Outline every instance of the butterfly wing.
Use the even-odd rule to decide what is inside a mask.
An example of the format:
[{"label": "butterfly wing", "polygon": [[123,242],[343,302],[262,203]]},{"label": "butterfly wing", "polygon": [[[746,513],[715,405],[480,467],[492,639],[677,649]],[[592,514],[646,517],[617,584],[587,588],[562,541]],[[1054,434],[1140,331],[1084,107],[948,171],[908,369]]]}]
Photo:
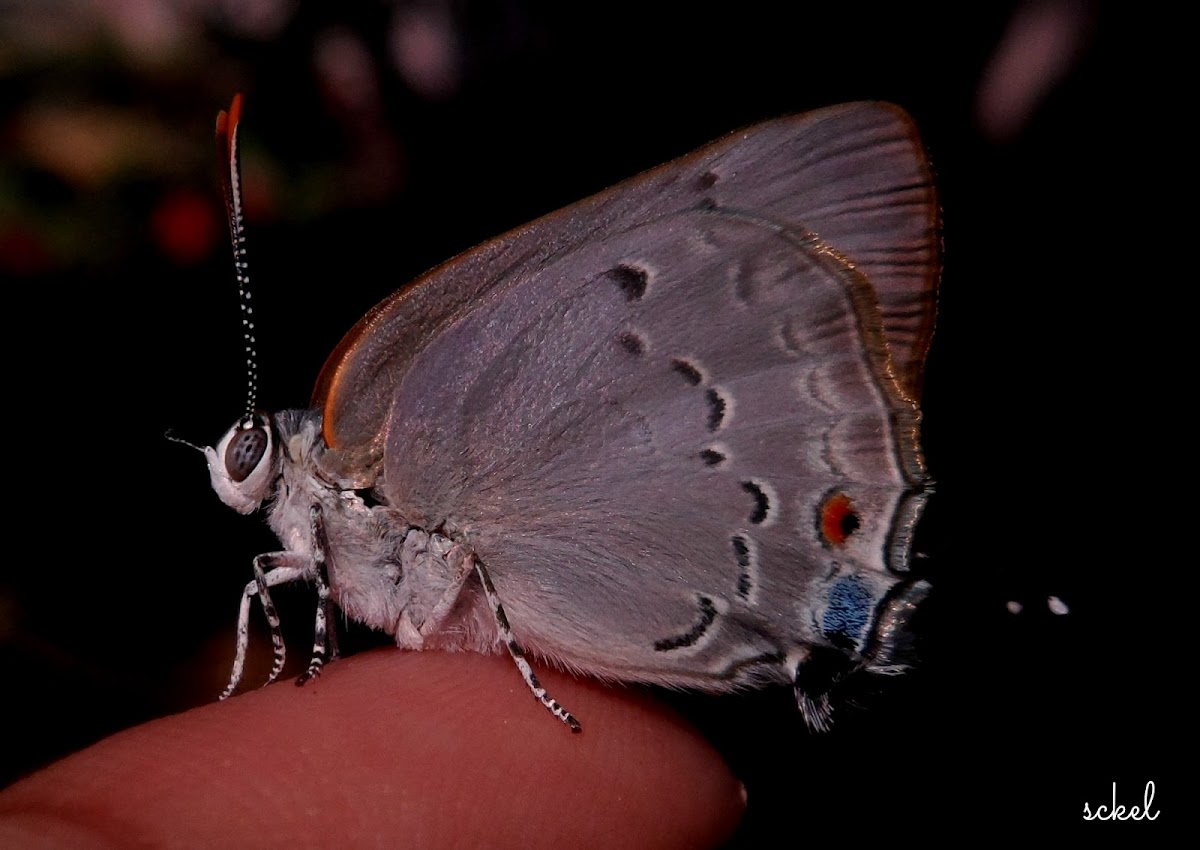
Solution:
[{"label": "butterfly wing", "polygon": [[[338,450],[381,452],[384,496],[412,523],[449,529],[470,544],[489,570],[519,641],[534,652],[602,675],[716,688],[760,676],[798,646],[839,640],[860,651],[870,615],[907,565],[909,534],[923,500],[915,395],[932,319],[936,218],[928,171],[908,120],[892,108],[867,103],[761,125],[478,249],[381,306],[333,364],[325,408]],[[348,402],[343,394],[355,384],[389,401],[386,418]],[[449,306],[433,307],[438,290],[450,293]]]},{"label": "butterfly wing", "polygon": [[312,407],[323,410],[328,472],[349,486],[371,486],[381,469],[384,433],[397,387],[417,353],[449,325],[476,307],[484,296],[528,277],[554,256],[633,225],[706,203],[752,211],[777,221],[799,225],[833,245],[870,280],[879,300],[880,318],[898,379],[912,398],[919,397],[921,371],[932,331],[934,292],[939,271],[938,212],[931,174],[914,125],[903,111],[886,103],[867,102],[841,105],[756,125],[481,245],[437,267],[380,302],[351,329],[327,360],[313,392]]}]

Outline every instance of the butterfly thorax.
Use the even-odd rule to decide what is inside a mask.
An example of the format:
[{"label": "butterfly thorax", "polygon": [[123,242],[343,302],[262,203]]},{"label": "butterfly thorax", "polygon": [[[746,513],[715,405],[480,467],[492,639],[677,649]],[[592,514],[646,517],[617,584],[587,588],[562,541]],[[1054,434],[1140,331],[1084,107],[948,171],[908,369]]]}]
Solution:
[{"label": "butterfly thorax", "polygon": [[[285,548],[315,572],[324,562],[332,597],[347,617],[395,636],[399,645],[413,649],[433,647],[491,652],[498,647],[496,633],[481,596],[470,581],[469,549],[445,534],[415,527],[396,509],[378,502],[373,494],[340,487],[323,472],[320,461],[325,451],[319,411],[286,411],[272,418],[279,441],[278,471],[267,520]],[[319,511],[325,542],[316,539],[313,529],[313,513]]]}]

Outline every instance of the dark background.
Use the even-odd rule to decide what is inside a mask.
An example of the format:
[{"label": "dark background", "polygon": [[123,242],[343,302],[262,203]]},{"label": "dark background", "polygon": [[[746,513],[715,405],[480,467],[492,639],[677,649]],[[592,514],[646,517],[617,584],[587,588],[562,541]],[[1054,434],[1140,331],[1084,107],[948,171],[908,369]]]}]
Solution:
[{"label": "dark background", "polygon": [[[961,4],[959,9],[781,4],[669,5],[503,2],[312,4],[283,3],[91,4],[77,1],[0,8],[0,273],[7,284],[9,518],[0,577],[1,784],[119,729],[212,700],[228,676],[238,597],[254,553],[274,547],[268,530],[218,503],[198,455],[162,438],[168,428],[197,443],[214,442],[242,409],[239,326],[212,150],[213,118],[237,90],[246,93],[243,144],[264,408],[304,406],[325,355],[369,306],[428,267],[472,245],[754,121],[853,99],[888,99],[908,109],[921,127],[938,175],[945,220],[945,269],[924,401],[927,463],[938,484],[917,545],[936,591],[921,619],[924,663],[905,679],[854,697],[830,735],[809,736],[786,689],[723,700],[669,697],[702,726],[748,784],[751,804],[741,844],[802,844],[812,834],[886,828],[920,836],[950,828],[1106,829],[1080,820],[1083,802],[1105,803],[1115,780],[1122,803],[1140,803],[1144,783],[1155,780],[1160,821],[1111,827],[1133,834],[1179,819],[1185,803],[1170,765],[1182,744],[1173,674],[1186,645],[1169,638],[1180,560],[1170,549],[1191,510],[1148,479],[1180,435],[1155,388],[1167,359],[1143,334],[1168,309],[1166,256],[1141,230],[1148,211],[1140,191],[1160,165],[1140,140],[1163,129],[1155,93],[1160,60],[1136,23],[1088,2]],[[310,640],[311,590],[280,593],[290,647]],[[250,682],[265,677],[269,643],[252,634]],[[1050,614],[1047,596],[1064,599],[1069,615]]]}]

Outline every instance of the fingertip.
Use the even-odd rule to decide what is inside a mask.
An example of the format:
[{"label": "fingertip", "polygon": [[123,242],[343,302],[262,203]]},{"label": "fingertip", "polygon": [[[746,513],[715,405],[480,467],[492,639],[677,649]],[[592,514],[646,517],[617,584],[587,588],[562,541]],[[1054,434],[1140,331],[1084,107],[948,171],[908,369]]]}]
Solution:
[{"label": "fingertip", "polygon": [[744,789],[712,747],[677,715],[636,689],[614,688],[539,669],[545,687],[578,717],[583,734],[574,734],[536,702],[507,658],[384,650],[339,661],[301,689],[277,685],[126,731],[44,770],[0,795],[0,810],[18,814],[42,807],[94,814],[102,824],[120,823],[129,836],[162,844],[185,828],[192,843],[230,843],[269,829],[273,839],[353,845],[398,840],[414,846],[562,844],[585,847],[700,847],[717,845],[735,829],[745,806]]}]

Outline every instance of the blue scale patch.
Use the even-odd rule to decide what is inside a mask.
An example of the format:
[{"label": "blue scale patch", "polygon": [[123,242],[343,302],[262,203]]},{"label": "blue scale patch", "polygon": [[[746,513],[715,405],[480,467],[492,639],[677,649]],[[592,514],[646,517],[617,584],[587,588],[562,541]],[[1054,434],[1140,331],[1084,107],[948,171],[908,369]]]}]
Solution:
[{"label": "blue scale patch", "polygon": [[836,637],[849,638],[857,648],[865,637],[864,633],[871,618],[874,599],[860,576],[852,574],[838,579],[829,590],[826,609],[822,621],[822,629],[826,636],[836,641]]}]

